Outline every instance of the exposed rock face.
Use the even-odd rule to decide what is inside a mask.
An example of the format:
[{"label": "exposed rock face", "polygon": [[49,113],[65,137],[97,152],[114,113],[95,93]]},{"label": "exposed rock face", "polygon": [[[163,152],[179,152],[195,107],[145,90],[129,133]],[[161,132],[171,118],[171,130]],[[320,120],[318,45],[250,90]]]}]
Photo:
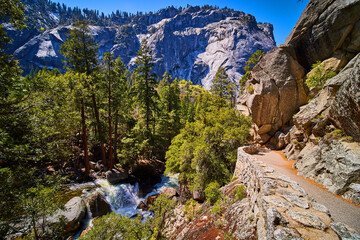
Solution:
[{"label": "exposed rock face", "polygon": [[[271,144],[278,148],[285,147],[284,138],[280,137],[281,133],[276,134],[278,130],[285,132],[293,115],[299,111],[299,107],[307,103],[309,91],[304,85],[304,79],[306,72],[310,70],[311,64],[331,58],[336,62],[336,70],[343,66],[360,51],[360,17],[358,13],[360,9],[360,1],[311,0],[298,22],[284,44],[277,47],[265,55],[253,69],[250,80],[246,84],[245,94],[239,97],[239,104],[247,106],[255,124],[255,140],[260,143],[267,143],[272,137]],[[336,106],[333,111],[337,111],[347,109],[346,114],[357,115],[356,111],[350,112],[350,108],[345,106],[355,105],[355,111],[359,100],[358,93],[352,92],[353,87],[349,86],[349,92],[344,92],[345,102],[342,107]],[[342,118],[343,124],[355,126],[357,124],[347,122]],[[252,91],[246,91],[251,86]],[[354,128],[350,126],[349,133]],[[344,103],[340,100],[339,104]],[[357,100],[353,103],[355,97]]]},{"label": "exposed rock face", "polygon": [[74,231],[80,227],[81,222],[85,216],[86,210],[86,208],[83,199],[80,197],[74,197],[67,202],[64,207],[64,210],[58,210],[49,220],[50,223],[59,221],[59,217],[64,217],[66,221],[66,224],[65,229],[68,233]]},{"label": "exposed rock face", "polygon": [[111,212],[111,207],[110,205],[101,193],[97,192],[93,193],[87,200],[86,198],[86,202],[89,206],[89,210],[91,211],[91,215],[93,218],[102,216],[107,214]]},{"label": "exposed rock face", "polygon": [[294,53],[285,46],[279,46],[265,55],[253,69],[251,76],[251,80],[247,83],[247,87],[251,85],[254,89],[254,93],[250,94],[248,93],[241,98],[246,99],[242,103],[248,106],[254,123],[256,123],[259,142],[264,143],[280,128],[291,119],[293,114],[298,111],[299,107],[307,102],[307,96],[303,84],[303,78],[305,71],[303,68],[295,59]]},{"label": "exposed rock face", "polygon": [[[258,24],[253,16],[240,12],[221,9],[205,9],[197,7],[189,7],[181,11],[170,8],[153,14],[149,14],[139,18],[135,18],[128,24],[115,27],[107,27],[91,26],[91,31],[99,45],[99,52],[101,56],[108,51],[121,58],[129,67],[134,67],[135,56],[143,39],[147,40],[154,55],[154,71],[159,77],[166,71],[173,76],[190,80],[197,84],[201,84],[209,90],[213,78],[219,66],[223,66],[231,79],[236,83],[242,77],[244,64],[252,53],[259,49],[267,52],[275,46],[272,24]],[[41,33],[33,31],[28,34],[17,32],[12,32],[15,41],[10,50],[19,61],[21,66],[27,74],[31,69],[45,67],[62,69],[62,57],[59,53],[59,48],[71,26],[59,26]],[[18,37],[22,34],[23,38]]]},{"label": "exposed rock face", "polygon": [[358,53],[360,49],[360,14],[360,1],[331,0],[311,0],[290,34],[284,44],[293,46],[299,63],[307,69],[316,61],[321,61],[332,56],[335,52],[342,53],[344,62],[348,61]]},{"label": "exposed rock face", "polygon": [[[300,110],[294,117],[294,127],[289,133],[289,144],[285,150],[287,155],[291,159],[297,159],[295,165],[300,175],[313,179],[318,183],[324,186],[334,193],[342,195],[356,203],[360,203],[360,189],[355,187],[360,183],[360,146],[359,142],[360,138],[360,97],[358,89],[360,85],[360,53],[337,75],[328,81],[324,87],[314,99]],[[294,134],[298,132],[301,134]],[[345,135],[349,137],[342,137]]]},{"label": "exposed rock face", "polygon": [[114,169],[107,171],[105,174],[106,178],[109,182],[111,184],[116,184],[122,181],[127,179],[128,178],[128,174],[123,170]]}]

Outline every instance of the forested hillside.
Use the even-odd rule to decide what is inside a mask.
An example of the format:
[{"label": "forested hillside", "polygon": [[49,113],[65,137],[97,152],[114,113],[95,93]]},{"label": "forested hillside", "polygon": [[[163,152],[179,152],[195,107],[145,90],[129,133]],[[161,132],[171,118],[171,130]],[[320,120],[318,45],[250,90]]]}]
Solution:
[{"label": "forested hillside", "polygon": [[[167,172],[180,173],[179,183],[185,195],[191,193],[202,193],[212,184],[223,185],[230,180],[236,159],[236,149],[245,143],[249,134],[250,119],[233,110],[236,94],[236,85],[232,83],[222,67],[218,69],[210,92],[189,81],[170,76],[167,72],[162,77],[153,73],[154,59],[146,40],[142,41],[136,57],[134,70],[129,70],[122,61],[109,52],[103,53],[103,58],[99,60],[98,47],[87,23],[79,20],[71,30],[59,50],[65,59],[66,73],[45,68],[35,73],[22,77],[17,61],[6,53],[6,45],[10,40],[6,35],[6,28],[1,24],[1,52],[0,139],[1,221],[0,230],[2,236],[25,236],[38,239],[66,239],[76,228],[65,219],[51,220],[50,216],[58,214],[58,209],[77,193],[69,193],[65,185],[71,182],[82,182],[107,177],[116,171],[140,182],[147,180],[147,184],[154,184],[166,167]],[[14,28],[23,29],[24,6],[17,0],[2,2],[1,9],[9,9],[1,14],[1,21],[10,23]],[[154,206],[155,219],[149,220],[150,230],[142,234],[160,239],[164,210],[170,200],[161,198]],[[151,175],[138,169],[146,169],[157,174]],[[44,6],[58,8],[45,2]]]}]

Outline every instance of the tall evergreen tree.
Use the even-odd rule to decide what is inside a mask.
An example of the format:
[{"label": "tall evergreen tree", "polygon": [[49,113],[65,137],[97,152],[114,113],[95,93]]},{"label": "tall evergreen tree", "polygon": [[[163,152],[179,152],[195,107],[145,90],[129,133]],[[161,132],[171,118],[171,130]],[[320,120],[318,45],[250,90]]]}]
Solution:
[{"label": "tall evergreen tree", "polygon": [[105,52],[107,53],[104,53],[103,64],[105,72],[107,83],[108,103],[108,128],[109,148],[109,169],[113,168],[114,164],[113,157],[113,150],[112,129],[112,86],[112,82],[115,76],[114,75],[114,67],[115,63],[114,59],[114,55],[109,52]]},{"label": "tall evergreen tree", "polygon": [[222,66],[220,66],[217,71],[215,76],[212,82],[211,90],[210,90],[215,96],[219,97],[219,102],[220,106],[222,106],[227,102],[231,103],[231,106],[233,106],[236,91],[236,87],[234,83],[230,80],[225,70]]},{"label": "tall evergreen tree", "polygon": [[[24,80],[20,76],[21,71],[18,65],[18,61],[14,59],[12,55],[7,54],[5,51],[7,45],[13,40],[7,37],[6,29],[4,24],[0,24],[0,96],[0,116],[7,115],[18,111],[19,109],[13,107],[25,99],[28,94],[24,89]],[[0,1],[0,23],[10,23],[14,27],[19,30],[21,30],[25,27],[24,22],[24,7],[19,0],[9,0],[5,1]]]},{"label": "tall evergreen tree", "polygon": [[[72,69],[79,74],[86,74],[86,78],[80,78],[86,82],[82,85],[86,88],[90,87],[89,86],[88,81],[88,76],[91,75],[97,66],[97,46],[91,34],[90,33],[90,29],[84,21],[80,21],[75,24],[74,28],[71,29],[68,37],[61,47],[61,52],[65,58],[65,62],[68,68]],[[85,110],[85,103],[84,96],[79,96],[81,105],[81,113],[82,133],[83,139],[84,159],[86,172],[88,175],[90,170],[89,166],[89,162],[87,144],[87,132]],[[99,113],[96,102],[95,94],[93,92],[91,95],[94,109],[99,131],[100,139],[102,136],[101,128],[100,126]],[[105,162],[105,153],[103,143],[101,142],[103,162]]]},{"label": "tall evergreen tree", "polygon": [[137,54],[137,58],[135,62],[138,65],[133,74],[135,81],[134,88],[135,98],[135,102],[137,105],[139,113],[139,125],[144,124],[144,140],[149,143],[145,148],[148,148],[146,155],[149,157],[151,155],[149,147],[153,142],[153,137],[155,129],[155,117],[157,109],[157,104],[156,104],[158,96],[155,88],[157,84],[156,79],[156,75],[152,73],[153,62],[152,54],[147,44],[146,40],[143,40],[140,49]]},{"label": "tall evergreen tree", "polygon": [[261,57],[262,56],[266,53],[258,49],[257,51],[253,53],[246,63],[246,66],[244,67],[243,68],[245,72],[245,73],[239,82],[240,88],[240,93],[243,93],[245,88],[246,81],[250,79],[250,75],[253,67],[258,63]]},{"label": "tall evergreen tree", "polygon": [[179,82],[176,78],[172,83],[171,81],[172,77],[166,72],[165,72],[162,79],[159,84],[158,90],[159,98],[159,115],[157,123],[157,131],[161,138],[163,138],[163,144],[162,144],[166,151],[172,140],[179,132],[181,126],[180,121],[180,113],[181,115],[180,106],[180,93]]}]

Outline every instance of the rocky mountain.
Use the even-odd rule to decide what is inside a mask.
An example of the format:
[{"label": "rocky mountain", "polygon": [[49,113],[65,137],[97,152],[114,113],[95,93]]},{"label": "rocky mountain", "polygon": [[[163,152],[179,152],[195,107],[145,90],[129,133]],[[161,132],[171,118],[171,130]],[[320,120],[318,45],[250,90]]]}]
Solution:
[{"label": "rocky mountain", "polygon": [[[249,113],[253,118],[254,124],[253,135],[256,142],[267,145],[272,148],[281,149],[285,148],[285,153],[289,159],[296,160],[295,166],[300,175],[313,179],[334,193],[342,195],[356,203],[360,203],[360,158],[359,146],[360,110],[359,82],[360,22],[360,1],[311,0],[284,44],[277,47],[265,55],[253,69],[250,80],[246,84],[247,88],[251,87],[254,91],[249,91],[239,97],[239,109]],[[320,92],[316,93],[305,85],[306,77],[312,65],[318,61],[338,74],[328,81]]]},{"label": "rocky mountain", "polygon": [[[169,72],[172,76],[192,81],[197,84],[202,84],[206,88],[210,88],[211,82],[219,66],[223,66],[232,80],[237,83],[244,72],[242,68],[252,53],[259,49],[266,52],[275,47],[272,24],[257,23],[255,17],[245,13],[227,9],[220,9],[213,7],[189,7],[183,9],[167,8],[154,13],[135,15],[106,25],[96,22],[91,26],[91,30],[99,47],[100,59],[104,52],[112,52],[116,57],[120,57],[131,69],[134,65],[134,61],[141,41],[146,39],[154,55],[154,72],[160,77],[165,72]],[[41,31],[33,28],[20,32],[14,31],[9,27],[10,34],[15,40],[9,50],[20,61],[20,65],[26,74],[33,69],[45,67],[62,69],[63,65],[59,49],[72,25],[59,25],[63,21],[59,18],[57,26],[53,27],[54,21],[46,20],[52,24],[39,25],[48,30]],[[50,10],[48,12],[52,19],[59,15]]]}]

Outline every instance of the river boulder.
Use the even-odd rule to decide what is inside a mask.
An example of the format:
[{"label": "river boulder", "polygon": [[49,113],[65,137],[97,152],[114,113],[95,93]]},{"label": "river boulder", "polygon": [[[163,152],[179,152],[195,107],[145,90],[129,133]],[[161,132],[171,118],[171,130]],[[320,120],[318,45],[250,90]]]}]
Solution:
[{"label": "river boulder", "polygon": [[128,175],[126,171],[117,169],[113,169],[108,171],[105,173],[106,178],[110,184],[117,184],[124,180],[126,180],[128,177]]},{"label": "river boulder", "polygon": [[99,217],[111,212],[111,207],[110,205],[101,193],[97,192],[96,192],[90,196],[90,197],[86,199],[86,203],[88,204],[90,212],[92,217]]},{"label": "river boulder", "polygon": [[67,202],[62,210],[57,210],[53,216],[48,219],[49,223],[58,223],[60,218],[65,218],[66,223],[65,227],[65,231],[67,232],[71,232],[76,230],[80,227],[81,223],[81,222],[84,218],[86,213],[86,209],[85,204],[82,198],[80,197],[74,197]]}]

